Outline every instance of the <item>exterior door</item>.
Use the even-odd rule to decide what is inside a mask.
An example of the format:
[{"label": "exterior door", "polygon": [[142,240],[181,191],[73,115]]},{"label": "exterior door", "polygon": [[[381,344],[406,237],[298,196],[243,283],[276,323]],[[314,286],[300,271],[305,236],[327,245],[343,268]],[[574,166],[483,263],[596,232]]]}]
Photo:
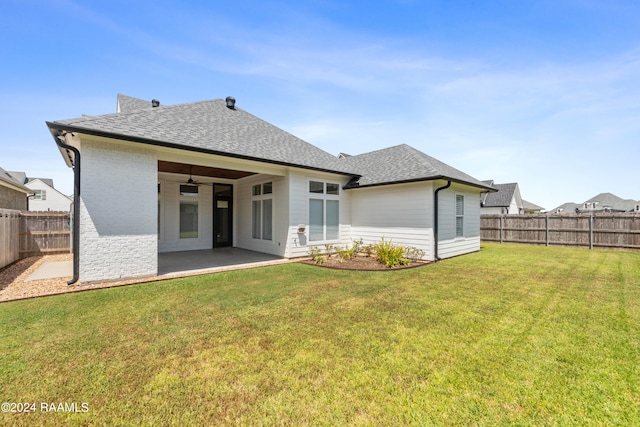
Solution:
[{"label": "exterior door", "polygon": [[233,186],[226,184],[214,184],[213,189],[213,231],[213,248],[232,246],[233,242],[232,230],[233,206]]}]

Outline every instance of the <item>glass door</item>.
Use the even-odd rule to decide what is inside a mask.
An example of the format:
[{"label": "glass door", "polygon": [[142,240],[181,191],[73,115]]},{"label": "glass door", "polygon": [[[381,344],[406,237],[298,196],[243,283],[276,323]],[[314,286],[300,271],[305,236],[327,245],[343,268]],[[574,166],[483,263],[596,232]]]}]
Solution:
[{"label": "glass door", "polygon": [[232,226],[233,190],[233,186],[225,184],[214,184],[213,189],[213,214],[213,239],[213,248],[232,246],[233,241],[232,234]]}]

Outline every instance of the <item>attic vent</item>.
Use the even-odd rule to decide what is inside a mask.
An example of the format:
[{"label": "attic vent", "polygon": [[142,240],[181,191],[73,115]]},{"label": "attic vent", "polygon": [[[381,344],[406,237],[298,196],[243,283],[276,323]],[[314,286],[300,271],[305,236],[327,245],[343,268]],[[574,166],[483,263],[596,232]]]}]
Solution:
[{"label": "attic vent", "polygon": [[156,99],[153,99],[151,102],[153,108],[161,106],[160,105],[160,101]]},{"label": "attic vent", "polygon": [[226,101],[226,104],[227,108],[231,109],[235,109],[235,103],[236,101],[234,97],[228,96],[225,101]]}]

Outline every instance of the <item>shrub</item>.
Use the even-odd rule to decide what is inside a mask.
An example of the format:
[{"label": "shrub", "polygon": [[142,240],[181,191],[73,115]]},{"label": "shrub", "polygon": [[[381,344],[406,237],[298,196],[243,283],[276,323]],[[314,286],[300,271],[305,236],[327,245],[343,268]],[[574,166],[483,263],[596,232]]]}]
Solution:
[{"label": "shrub", "polygon": [[405,248],[401,246],[395,246],[389,241],[385,241],[383,237],[381,242],[373,246],[377,259],[388,267],[391,268],[400,265],[406,265],[410,263],[409,259],[405,257]]},{"label": "shrub", "polygon": [[405,249],[404,256],[413,262],[416,262],[422,260],[426,252],[423,250],[413,247],[406,247]]},{"label": "shrub", "polygon": [[353,255],[358,255],[356,254],[362,253],[365,247],[362,238],[359,239],[355,241],[354,240],[352,247]]},{"label": "shrub", "polygon": [[313,261],[317,264],[322,264],[326,263],[327,259],[327,257],[326,256],[322,254],[322,250],[317,246],[309,246],[308,249],[309,254]]}]

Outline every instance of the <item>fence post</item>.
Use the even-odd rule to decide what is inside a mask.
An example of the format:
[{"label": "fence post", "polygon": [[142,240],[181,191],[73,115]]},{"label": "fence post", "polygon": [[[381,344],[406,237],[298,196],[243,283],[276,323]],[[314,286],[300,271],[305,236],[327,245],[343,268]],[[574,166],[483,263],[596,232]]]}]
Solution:
[{"label": "fence post", "polygon": [[589,217],[589,249],[593,249],[593,214],[591,213]]},{"label": "fence post", "polygon": [[545,217],[545,238],[546,242],[545,246],[549,246],[549,242],[550,238],[549,234],[549,217],[548,213]]},{"label": "fence post", "polygon": [[500,242],[502,245],[503,241],[503,215],[500,215]]}]

